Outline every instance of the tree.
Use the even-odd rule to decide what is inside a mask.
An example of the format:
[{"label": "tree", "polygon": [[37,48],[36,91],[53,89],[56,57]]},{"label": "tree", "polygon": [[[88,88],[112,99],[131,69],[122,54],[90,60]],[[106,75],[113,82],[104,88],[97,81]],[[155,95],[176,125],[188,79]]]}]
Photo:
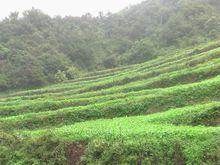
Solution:
[{"label": "tree", "polygon": [[72,66],[68,68],[65,72],[66,78],[70,80],[70,79],[74,79],[79,78],[82,73],[82,71],[78,68],[74,66]]},{"label": "tree", "polygon": [[5,75],[1,74],[0,75],[0,89],[1,91],[5,90],[9,87],[8,84],[8,79]]},{"label": "tree", "polygon": [[82,72],[87,72],[142,62],[156,57],[167,51],[175,49],[184,48],[206,41],[220,38],[220,0],[149,0],[125,9],[117,13],[104,15],[101,11],[98,17],[93,17],[88,13],[81,17],[73,17],[69,16],[63,18],[59,16],[53,18],[39,10],[33,8],[25,12],[21,15],[17,12],[13,12],[9,16],[0,22],[0,66],[1,84],[9,84],[4,88],[12,88],[33,87],[55,82],[55,76],[61,75],[60,71],[65,74],[68,79],[77,78]]},{"label": "tree", "polygon": [[62,82],[68,80],[66,76],[65,72],[64,72],[60,70],[58,70],[58,71],[55,75],[55,81],[58,82]]}]

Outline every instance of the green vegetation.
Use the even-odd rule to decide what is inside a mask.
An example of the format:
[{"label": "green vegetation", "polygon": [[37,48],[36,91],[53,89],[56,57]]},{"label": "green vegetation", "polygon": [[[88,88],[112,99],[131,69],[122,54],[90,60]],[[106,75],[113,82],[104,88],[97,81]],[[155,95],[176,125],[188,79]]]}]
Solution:
[{"label": "green vegetation", "polygon": [[2,94],[0,98],[0,117],[1,141],[0,164],[66,164],[70,163],[91,164],[218,164],[220,160],[219,154],[220,148],[220,130],[219,126],[220,122],[220,45],[218,40],[192,48],[179,51],[166,57],[162,56],[144,63],[129,66],[100,72],[85,75],[85,77],[49,86],[39,89]]},{"label": "green vegetation", "polygon": [[[52,18],[36,9],[32,9],[23,13],[21,18],[17,12],[12,13],[6,18],[0,22],[0,90],[27,88],[34,88],[56,82],[60,82],[81,77],[83,80],[94,79],[98,77],[104,77],[108,74],[115,75],[113,74],[127,69],[127,67],[120,67],[130,64],[134,64],[153,59],[157,57],[162,56],[166,59],[168,55],[180,49],[217,39],[220,37],[220,12],[219,8],[220,4],[218,0],[147,0],[138,5],[133,6],[118,13],[114,14],[109,13],[107,14],[102,13],[97,17],[93,17],[88,13],[80,17],[69,17],[61,18],[59,16]],[[109,69],[110,70],[97,72],[97,70]],[[119,67],[115,69],[110,68]]]},{"label": "green vegetation", "polygon": [[[220,161],[220,41],[219,8],[220,4],[218,0],[149,0],[139,5],[130,7],[116,14],[101,15],[97,18],[91,17],[89,13],[81,17],[51,18],[37,10],[33,9],[24,13],[23,17],[19,18],[17,13],[12,13],[10,17],[0,22],[0,90],[17,89],[13,92],[7,91],[0,93],[0,165],[28,165],[32,164],[36,165],[97,164],[135,164],[158,165],[162,164],[173,165],[219,165]],[[42,86],[56,81],[56,84],[33,89],[19,91],[18,88]],[[110,68],[106,70],[96,71],[105,68]]]}]

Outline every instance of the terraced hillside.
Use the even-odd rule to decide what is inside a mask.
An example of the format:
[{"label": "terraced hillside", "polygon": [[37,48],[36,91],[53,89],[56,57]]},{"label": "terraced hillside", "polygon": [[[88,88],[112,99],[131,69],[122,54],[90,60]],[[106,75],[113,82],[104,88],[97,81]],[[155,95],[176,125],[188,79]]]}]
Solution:
[{"label": "terraced hillside", "polygon": [[189,49],[180,51],[168,56],[163,56],[145,63],[88,74],[79,79],[49,86],[44,88],[7,94],[1,94],[0,99],[0,145],[0,164],[93,164],[194,164],[220,164],[220,42],[217,41]]}]

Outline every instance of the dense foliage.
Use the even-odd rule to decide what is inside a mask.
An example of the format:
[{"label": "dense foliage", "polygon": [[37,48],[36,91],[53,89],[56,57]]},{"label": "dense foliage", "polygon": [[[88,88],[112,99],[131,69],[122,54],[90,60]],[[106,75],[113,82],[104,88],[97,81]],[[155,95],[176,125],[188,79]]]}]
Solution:
[{"label": "dense foliage", "polygon": [[109,13],[107,14],[100,13],[99,17],[92,17],[89,13],[79,17],[69,17],[61,18],[59,16],[52,18],[38,10],[32,9],[23,13],[22,17],[19,17],[19,13],[11,13],[9,17],[0,22],[0,90],[19,88],[35,87],[45,85],[51,82],[59,82],[77,78],[85,72],[115,67],[123,65],[138,63],[154,58],[160,55],[166,56],[167,52],[177,49],[197,44],[209,40],[218,38],[220,35],[220,4],[218,0],[148,0],[138,5],[125,9],[118,13],[114,14]]}]

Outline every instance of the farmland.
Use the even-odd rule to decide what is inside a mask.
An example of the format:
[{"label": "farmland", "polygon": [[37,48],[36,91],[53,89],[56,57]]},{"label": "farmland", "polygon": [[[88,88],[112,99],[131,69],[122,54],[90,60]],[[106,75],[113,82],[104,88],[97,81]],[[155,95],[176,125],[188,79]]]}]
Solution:
[{"label": "farmland", "polygon": [[182,49],[168,56],[160,56],[155,59],[139,64],[96,72],[87,74],[80,78],[36,89],[5,93],[0,94],[0,164],[107,164],[216,164],[220,164],[220,41],[215,41],[190,48]]}]

